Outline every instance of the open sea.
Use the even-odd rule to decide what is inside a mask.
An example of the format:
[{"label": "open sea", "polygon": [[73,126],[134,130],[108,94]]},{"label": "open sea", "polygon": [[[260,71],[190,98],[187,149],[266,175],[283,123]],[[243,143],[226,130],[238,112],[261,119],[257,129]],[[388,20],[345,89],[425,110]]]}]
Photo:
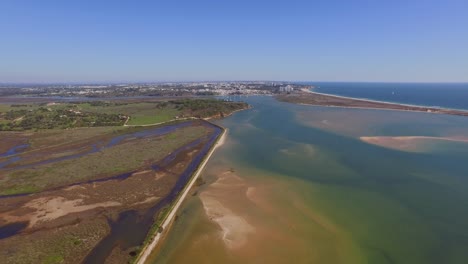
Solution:
[{"label": "open sea", "polygon": [[427,106],[468,110],[468,83],[337,83],[321,83],[308,83],[316,87],[312,91],[329,94],[351,97],[362,98],[389,102]]},{"label": "open sea", "polygon": [[[164,244],[152,257],[152,263],[328,263],[359,264],[363,263],[454,264],[468,263],[468,117],[413,112],[320,107],[285,103],[268,96],[238,97],[254,106],[217,122],[228,129],[227,141],[214,153],[202,175],[205,182],[185,203]],[[465,85],[430,85],[425,88],[420,84],[319,84],[318,92],[405,103],[468,109],[468,92]]]}]

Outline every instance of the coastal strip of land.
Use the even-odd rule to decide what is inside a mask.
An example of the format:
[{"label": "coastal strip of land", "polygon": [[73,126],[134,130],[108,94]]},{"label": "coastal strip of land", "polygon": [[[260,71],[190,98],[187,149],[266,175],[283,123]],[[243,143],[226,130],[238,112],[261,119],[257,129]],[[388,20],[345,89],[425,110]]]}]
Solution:
[{"label": "coastal strip of land", "polygon": [[[59,102],[27,103],[0,104],[0,256],[4,263],[124,263],[136,261],[142,248],[150,244],[157,233],[168,234],[171,225],[162,225],[166,219],[176,219],[176,211],[199,175],[197,171],[201,170],[225,131],[207,120],[226,117],[235,111],[249,108],[246,103],[211,99],[194,98],[160,101],[125,101]],[[14,245],[23,245],[19,249]]]},{"label": "coastal strip of land", "polygon": [[318,106],[341,107],[373,109],[392,110],[405,111],[422,112],[453,115],[464,116],[468,116],[468,111],[454,109],[420,106],[377,101],[347,97],[331,95],[309,91],[301,90],[300,92],[280,95],[276,96],[276,99],[280,101],[292,103],[314,105]]},{"label": "coastal strip of land", "polygon": [[162,241],[165,234],[167,234],[168,230],[174,219],[178,210],[182,204],[190,190],[203,170],[212,155],[217,148],[223,144],[227,131],[224,127],[223,131],[203,161],[199,166],[197,170],[192,177],[192,178],[180,195],[168,214],[167,214],[160,227],[161,227],[162,232],[155,232],[154,236],[149,244],[145,245],[135,263],[140,264],[144,264],[147,260],[150,255]]}]

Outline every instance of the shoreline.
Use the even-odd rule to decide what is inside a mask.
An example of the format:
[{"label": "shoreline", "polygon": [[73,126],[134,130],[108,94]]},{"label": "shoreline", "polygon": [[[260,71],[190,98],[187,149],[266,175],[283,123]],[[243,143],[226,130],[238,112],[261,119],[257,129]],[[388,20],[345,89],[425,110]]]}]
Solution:
[{"label": "shoreline", "polygon": [[204,118],[200,118],[191,116],[191,117],[178,118],[156,123],[140,125],[129,125],[127,124],[130,119],[130,117],[127,118],[123,126],[124,127],[144,127],[155,126],[169,123],[178,121],[197,120],[203,120],[208,121],[214,119],[220,119],[228,117],[234,114],[234,113],[250,109],[254,108],[250,105],[248,105],[248,107],[240,109],[235,110],[222,117],[214,116],[212,116]]},{"label": "shoreline", "polygon": [[413,104],[409,104],[396,102],[388,101],[375,100],[367,98],[361,97],[354,97],[331,94],[330,94],[318,92],[301,90],[302,91],[307,93],[326,96],[339,98],[344,99],[363,101],[382,104],[395,105],[411,107],[429,108],[434,109],[448,110],[461,111],[468,111],[467,109],[450,108],[438,106],[421,105]]},{"label": "shoreline", "polygon": [[311,105],[325,107],[351,108],[360,109],[384,110],[399,111],[416,112],[432,114],[443,114],[461,116],[468,116],[468,110],[462,110],[446,108],[441,108],[395,103],[363,99],[341,96],[331,95],[327,94],[301,90],[301,92],[288,95],[280,95],[275,97],[278,101],[303,105]]},{"label": "shoreline", "polygon": [[468,138],[445,137],[424,136],[362,136],[358,138],[365,142],[371,142],[374,140],[384,140],[386,139],[403,141],[408,140],[426,139],[427,140],[438,140],[442,141],[459,142],[468,143]]},{"label": "shoreline", "polygon": [[206,155],[204,159],[200,164],[197,170],[192,177],[189,183],[185,186],[184,190],[177,199],[176,203],[172,206],[171,210],[165,217],[160,227],[161,227],[163,231],[159,233],[157,229],[155,234],[151,234],[152,236],[151,243],[145,245],[137,258],[134,263],[140,264],[144,264],[153,251],[162,243],[165,236],[169,233],[170,229],[175,217],[178,210],[181,206],[189,192],[190,191],[216,149],[224,144],[226,135],[228,130],[225,128],[218,125],[211,123],[214,125],[220,127],[223,131],[214,144],[211,148],[210,152]]},{"label": "shoreline", "polygon": [[217,116],[213,116],[205,118],[203,118],[203,119],[208,121],[214,119],[221,119],[229,117],[233,115],[234,113],[246,110],[253,109],[253,106],[249,105],[246,108],[238,109],[231,112],[226,115],[225,115],[221,117]]}]

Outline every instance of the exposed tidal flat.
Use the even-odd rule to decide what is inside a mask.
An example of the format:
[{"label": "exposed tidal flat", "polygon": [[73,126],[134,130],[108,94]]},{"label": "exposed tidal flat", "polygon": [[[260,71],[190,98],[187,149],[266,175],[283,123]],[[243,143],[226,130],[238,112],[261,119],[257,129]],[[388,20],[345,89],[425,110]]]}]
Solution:
[{"label": "exposed tidal flat", "polygon": [[[196,196],[189,198],[162,247],[153,257],[153,263],[262,263],[464,263],[468,257],[468,166],[466,162],[468,145],[463,139],[468,133],[468,117],[406,112],[318,107],[281,103],[270,97],[243,97],[254,108],[239,113],[219,122],[230,130],[226,142],[209,161],[204,176],[208,184],[203,185]],[[411,148],[401,148],[366,142],[362,137],[378,137],[405,138]]]}]

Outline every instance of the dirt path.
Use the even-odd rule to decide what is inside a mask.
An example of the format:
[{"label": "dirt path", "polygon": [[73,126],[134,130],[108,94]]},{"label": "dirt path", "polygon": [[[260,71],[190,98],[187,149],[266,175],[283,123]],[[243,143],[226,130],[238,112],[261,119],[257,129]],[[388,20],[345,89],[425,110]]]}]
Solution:
[{"label": "dirt path", "polygon": [[173,122],[175,121],[179,121],[190,120],[198,119],[199,118],[192,117],[184,118],[174,119],[170,119],[172,120],[157,123],[141,125],[128,125],[127,122],[128,122],[130,118],[129,116],[123,126],[126,127],[144,127],[160,125]]},{"label": "dirt path", "polygon": [[140,255],[135,263],[140,264],[144,264],[152,252],[156,247],[161,240],[163,235],[168,232],[168,228],[173,220],[178,210],[188,193],[203,170],[205,166],[216,149],[224,143],[225,137],[228,130],[224,129],[223,132],[214,145],[203,161],[200,165],[198,169],[180,196],[170,212],[166,217],[161,226],[164,231],[163,233],[157,232],[153,238],[151,243],[146,245],[143,249]]}]

